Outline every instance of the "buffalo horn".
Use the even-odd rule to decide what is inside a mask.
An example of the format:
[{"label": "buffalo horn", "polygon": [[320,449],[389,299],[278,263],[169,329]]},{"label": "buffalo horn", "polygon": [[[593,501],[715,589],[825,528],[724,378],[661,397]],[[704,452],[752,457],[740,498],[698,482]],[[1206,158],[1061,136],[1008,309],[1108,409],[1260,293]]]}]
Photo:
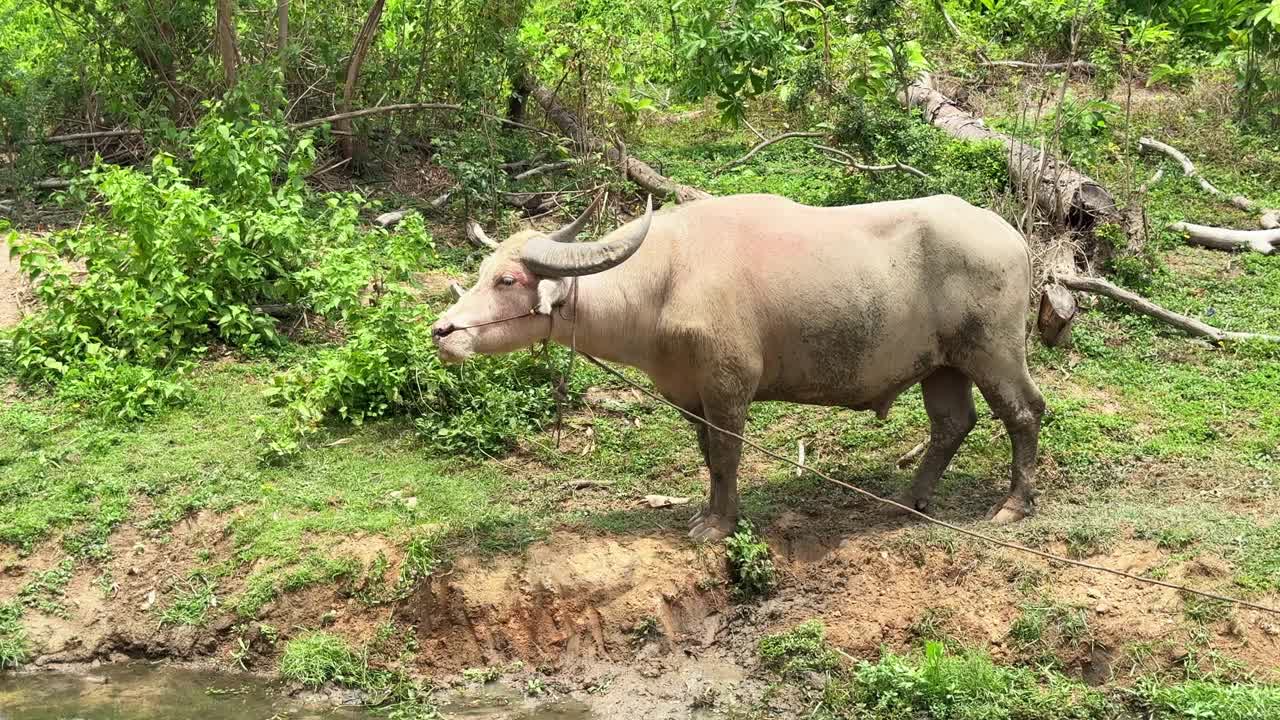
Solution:
[{"label": "buffalo horn", "polygon": [[531,238],[523,248],[522,259],[525,265],[536,274],[548,277],[567,277],[587,275],[600,272],[618,265],[637,251],[647,235],[652,220],[652,195],[648,198],[646,212],[643,218],[624,227],[616,239],[585,243],[572,243],[600,203],[601,195],[584,213],[568,225],[548,235]]}]

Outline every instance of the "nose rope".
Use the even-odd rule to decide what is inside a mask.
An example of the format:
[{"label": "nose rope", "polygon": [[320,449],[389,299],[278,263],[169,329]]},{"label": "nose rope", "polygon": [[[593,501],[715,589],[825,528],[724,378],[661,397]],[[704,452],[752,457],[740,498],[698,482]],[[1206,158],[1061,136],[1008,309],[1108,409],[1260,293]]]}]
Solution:
[{"label": "nose rope", "polygon": [[444,328],[445,332],[434,332],[438,337],[444,337],[457,331],[470,329],[503,323],[527,317],[539,315],[536,307],[532,307],[527,312],[495,320],[459,326],[451,324],[448,328]]}]

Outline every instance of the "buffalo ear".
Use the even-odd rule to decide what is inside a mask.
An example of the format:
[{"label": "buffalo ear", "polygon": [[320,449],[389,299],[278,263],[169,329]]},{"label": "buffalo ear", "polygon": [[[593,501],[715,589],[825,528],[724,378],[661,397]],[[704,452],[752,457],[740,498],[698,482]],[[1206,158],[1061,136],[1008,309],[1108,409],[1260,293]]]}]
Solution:
[{"label": "buffalo ear", "polygon": [[537,310],[538,314],[551,315],[552,309],[561,305],[568,299],[569,281],[563,278],[546,278],[539,280],[537,287]]}]

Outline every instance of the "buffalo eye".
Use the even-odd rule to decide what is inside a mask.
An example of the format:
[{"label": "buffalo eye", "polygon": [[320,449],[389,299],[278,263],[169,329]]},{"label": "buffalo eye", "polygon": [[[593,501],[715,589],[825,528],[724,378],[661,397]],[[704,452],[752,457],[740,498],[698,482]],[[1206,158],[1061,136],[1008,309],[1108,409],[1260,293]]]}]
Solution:
[{"label": "buffalo eye", "polygon": [[511,286],[516,284],[516,279],[513,275],[507,274],[503,274],[499,279],[499,284],[503,286]]}]

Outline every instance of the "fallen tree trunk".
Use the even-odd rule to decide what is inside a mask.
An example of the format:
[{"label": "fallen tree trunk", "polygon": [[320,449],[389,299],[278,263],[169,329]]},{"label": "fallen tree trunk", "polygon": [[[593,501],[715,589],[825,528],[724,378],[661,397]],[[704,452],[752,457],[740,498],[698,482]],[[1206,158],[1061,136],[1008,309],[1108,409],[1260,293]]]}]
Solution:
[{"label": "fallen tree trunk", "polygon": [[1001,67],[1036,70],[1049,72],[1056,71],[1061,71],[1069,69],[1090,74],[1096,73],[1099,69],[1094,63],[1079,60],[1068,62],[1058,62],[1038,63],[1014,60],[989,60],[981,62],[982,65],[992,67]]},{"label": "fallen tree trunk", "polygon": [[1260,230],[1253,231],[1237,230],[1180,222],[1170,225],[1170,229],[1186,233],[1189,241],[1194,244],[1213,249],[1232,251],[1251,250],[1267,255],[1277,252],[1277,245],[1280,245],[1280,229]]},{"label": "fallen tree trunk", "polygon": [[956,138],[971,141],[996,140],[1008,149],[1010,179],[1029,198],[1034,197],[1038,207],[1052,218],[1077,229],[1087,230],[1102,222],[1110,222],[1119,220],[1118,208],[1112,195],[1097,182],[1063,162],[1030,145],[986,127],[981,119],[960,108],[950,99],[936,90],[919,84],[912,84],[902,99],[907,106],[921,110],[925,120]]},{"label": "fallen tree trunk", "polygon": [[1280,342],[1280,336],[1242,332],[1226,331],[1206,324],[1196,319],[1173,312],[1132,292],[1099,278],[1077,276],[1057,277],[1058,282],[1070,289],[1104,296],[1115,300],[1136,311],[1175,327],[1190,335],[1206,338],[1216,344],[1227,341],[1258,340],[1273,342]]},{"label": "fallen tree trunk", "polygon": [[540,84],[533,77],[526,77],[526,85],[549,119],[563,134],[574,142],[580,152],[601,152],[609,162],[623,169],[628,179],[650,193],[663,197],[673,197],[680,203],[711,197],[708,192],[673,181],[659,173],[646,163],[625,154],[624,150],[587,133],[580,120],[560,102],[554,91]]}]

